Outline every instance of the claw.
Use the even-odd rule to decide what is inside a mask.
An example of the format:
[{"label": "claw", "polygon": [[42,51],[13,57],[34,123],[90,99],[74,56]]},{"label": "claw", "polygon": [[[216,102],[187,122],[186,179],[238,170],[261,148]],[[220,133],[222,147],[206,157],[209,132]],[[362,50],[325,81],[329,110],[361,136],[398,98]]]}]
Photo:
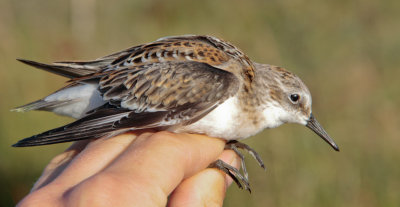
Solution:
[{"label": "claw", "polygon": [[[240,156],[238,152],[237,151],[238,148],[244,150],[251,155],[264,170],[266,170],[265,165],[263,161],[259,155],[256,151],[246,144],[239,142],[235,140],[230,140],[232,141],[228,141],[225,146],[225,149],[231,149],[233,150]],[[236,148],[236,150],[233,149]]]},{"label": "claw", "polygon": [[231,145],[230,148],[231,149],[238,155],[241,161],[241,166],[243,173],[244,177],[248,180],[248,174],[247,169],[245,163],[244,156],[235,145]]},{"label": "claw", "polygon": [[235,140],[231,140],[233,141],[228,141],[225,146],[225,149],[230,149],[234,151],[239,157],[241,161],[241,167],[243,172],[243,176],[239,170],[222,161],[223,160],[218,160],[214,162],[209,165],[210,168],[216,168],[221,170],[231,177],[236,184],[237,184],[239,188],[243,189],[243,185],[244,185],[244,189],[249,191],[251,194],[251,190],[250,188],[248,172],[245,164],[244,155],[238,150],[240,149],[244,150],[250,154],[264,170],[266,169],[264,164],[261,158],[257,152],[246,144],[239,142]]},{"label": "claw", "polygon": [[249,191],[251,193],[250,185],[248,179],[247,179],[241,175],[239,170],[226,163],[221,160],[216,160],[216,161],[210,164],[209,167],[212,168],[216,168],[221,170],[231,177],[236,184],[237,184],[239,188],[243,189],[243,184],[244,185],[244,189]]}]

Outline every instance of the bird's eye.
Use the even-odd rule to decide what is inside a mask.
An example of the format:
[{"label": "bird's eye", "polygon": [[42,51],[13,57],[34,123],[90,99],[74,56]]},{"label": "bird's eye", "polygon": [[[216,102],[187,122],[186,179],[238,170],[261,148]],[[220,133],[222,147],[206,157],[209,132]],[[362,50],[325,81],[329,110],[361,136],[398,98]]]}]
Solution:
[{"label": "bird's eye", "polygon": [[290,97],[290,101],[291,99],[292,103],[297,103],[299,101],[300,97],[300,95],[298,94],[291,94]]}]

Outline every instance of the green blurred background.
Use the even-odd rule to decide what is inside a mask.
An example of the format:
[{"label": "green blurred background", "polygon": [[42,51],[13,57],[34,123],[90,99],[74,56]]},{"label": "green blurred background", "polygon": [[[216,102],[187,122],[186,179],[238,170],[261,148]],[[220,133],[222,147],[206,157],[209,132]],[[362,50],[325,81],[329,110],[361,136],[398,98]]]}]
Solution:
[{"label": "green blurred background", "polygon": [[400,206],[400,83],[400,1],[396,0],[342,0],[330,1],[308,0],[230,1],[217,0],[199,1],[154,1],[133,1],[79,0],[66,1],[56,0],[0,0],[0,202],[0,206],[12,206],[26,194],[49,160],[68,146],[67,144],[30,148],[10,148],[17,140],[72,121],[73,120],[44,112],[17,113],[8,111],[15,107],[40,98],[63,86],[66,79],[31,68],[16,61],[16,57],[48,62],[63,60],[90,60],[138,44],[151,41],[164,36],[186,34],[209,34],[228,40],[242,49],[254,61],[282,66],[294,72],[304,80],[312,92],[314,113],[341,148],[341,152],[335,152],[316,135],[304,127],[297,125],[287,125],[271,130],[267,130],[246,142],[259,151],[267,166],[267,172],[262,171],[250,157],[247,161],[253,190],[252,195],[233,186],[229,189],[224,206]]}]

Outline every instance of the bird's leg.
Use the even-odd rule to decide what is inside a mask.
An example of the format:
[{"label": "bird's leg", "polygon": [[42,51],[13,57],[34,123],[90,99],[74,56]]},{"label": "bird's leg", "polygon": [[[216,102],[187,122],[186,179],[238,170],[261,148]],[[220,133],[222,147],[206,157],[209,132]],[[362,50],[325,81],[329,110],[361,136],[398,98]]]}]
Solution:
[{"label": "bird's leg", "polygon": [[234,144],[229,144],[231,145],[227,145],[226,144],[225,149],[230,149],[234,151],[239,157],[241,162],[241,167],[243,171],[244,178],[248,180],[248,174],[244,159],[244,156]]},{"label": "bird's leg", "polygon": [[230,149],[234,151],[239,157],[241,161],[241,167],[243,171],[243,175],[241,175],[239,170],[222,161],[223,160],[218,160],[214,162],[209,165],[210,168],[216,168],[221,170],[231,177],[236,184],[242,189],[243,187],[242,183],[244,184],[244,188],[250,192],[252,192],[251,191],[248,178],[248,174],[247,169],[245,165],[244,156],[239,150],[240,149],[244,150],[250,154],[265,171],[265,166],[262,160],[257,152],[246,144],[239,142],[235,140],[231,140],[233,141],[228,141],[225,146],[225,149]]},{"label": "bird's leg", "polygon": [[243,189],[243,187],[242,182],[244,185],[244,189],[249,191],[251,194],[251,191],[248,179],[244,177],[241,175],[239,170],[226,163],[221,160],[216,160],[216,161],[212,163],[207,167],[212,168],[216,168],[223,171],[225,173],[230,176],[233,180],[238,186],[239,188]]},{"label": "bird's leg", "polygon": [[244,156],[237,150],[240,149],[244,150],[247,152],[251,155],[264,170],[266,170],[265,165],[262,160],[258,153],[253,149],[249,146],[243,143],[239,142],[235,140],[230,140],[232,141],[228,141],[225,146],[225,149],[231,149],[240,157],[242,162],[242,167],[245,175],[246,177],[247,172],[244,170],[246,169],[244,166]]}]

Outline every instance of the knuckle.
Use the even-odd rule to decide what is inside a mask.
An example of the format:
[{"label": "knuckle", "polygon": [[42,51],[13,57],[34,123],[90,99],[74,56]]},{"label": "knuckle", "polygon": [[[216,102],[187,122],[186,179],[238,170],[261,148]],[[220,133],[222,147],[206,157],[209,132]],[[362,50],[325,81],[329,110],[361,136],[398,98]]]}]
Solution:
[{"label": "knuckle", "polygon": [[182,135],[169,132],[162,131],[162,132],[155,133],[151,138],[150,136],[151,142],[153,142],[157,145],[162,149],[168,151],[169,154],[173,153],[179,156],[184,156],[188,148],[188,146],[187,142]]},{"label": "knuckle", "polygon": [[182,145],[183,143],[182,139],[180,139],[180,135],[169,132],[163,131],[159,132],[158,132],[149,137],[148,140],[151,144],[154,144],[158,146],[169,147],[178,147]]},{"label": "knuckle", "polygon": [[115,202],[115,200],[118,200],[118,194],[116,193],[118,188],[117,181],[110,176],[102,175],[101,174],[93,177],[82,183],[76,187],[66,194],[65,193],[64,198],[67,202],[68,206],[96,206],[100,207],[105,206],[109,206]]},{"label": "knuckle", "polygon": [[103,173],[93,177],[73,192],[71,194],[68,199],[69,201],[67,206],[94,206],[98,207],[109,206],[161,206],[165,205],[167,196],[158,191],[154,187],[143,185],[145,183],[137,182],[130,182],[117,174],[111,173]]},{"label": "knuckle", "polygon": [[177,136],[178,135],[171,132],[165,131],[162,131],[154,133],[151,137],[152,137],[156,139],[176,139]]}]

